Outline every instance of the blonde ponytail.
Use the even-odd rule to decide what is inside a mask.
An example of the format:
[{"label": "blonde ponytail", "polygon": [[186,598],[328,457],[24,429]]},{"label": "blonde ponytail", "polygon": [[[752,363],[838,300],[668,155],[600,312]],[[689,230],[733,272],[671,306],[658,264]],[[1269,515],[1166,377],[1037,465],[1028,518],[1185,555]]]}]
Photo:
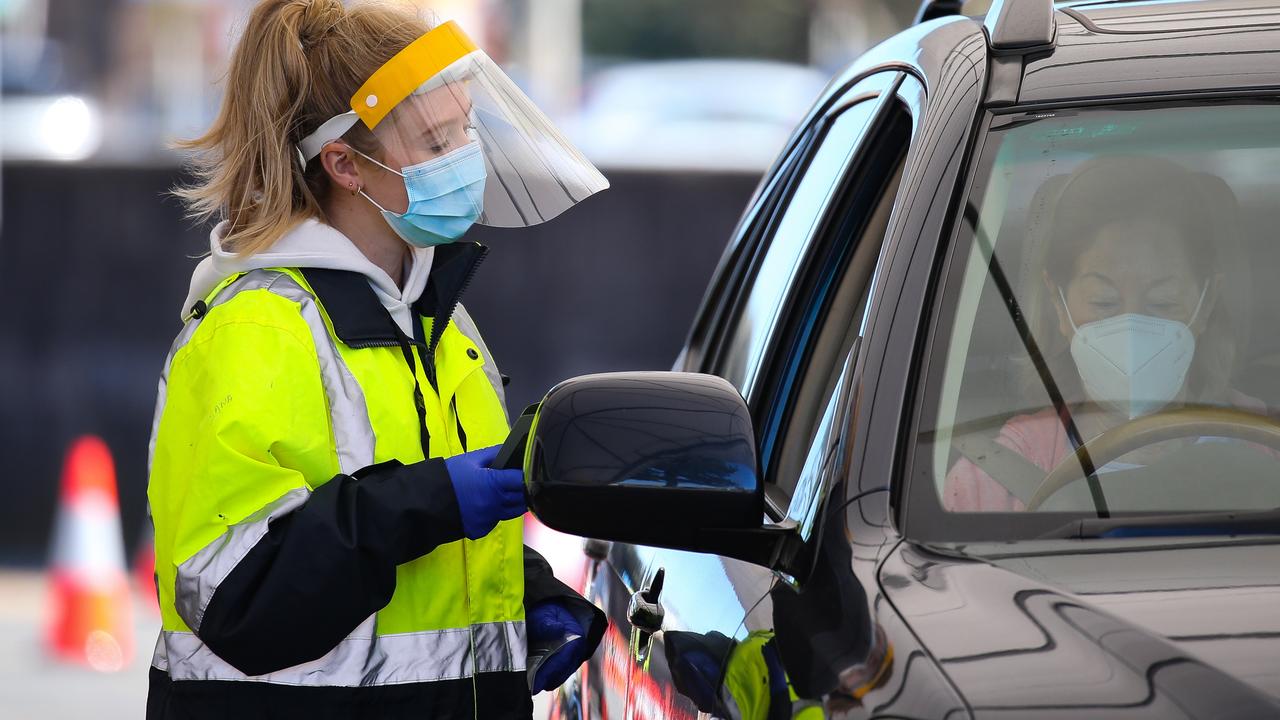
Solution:
[{"label": "blonde ponytail", "polygon": [[[294,144],[331,117],[349,110],[350,97],[375,70],[430,28],[412,11],[389,5],[363,4],[347,10],[340,0],[262,0],[253,10],[231,59],[225,96],[217,118],[204,136],[178,142],[177,147],[194,151],[190,166],[194,181],[174,191],[186,203],[190,216],[200,222],[222,217],[230,225],[223,238],[224,249],[249,256],[268,247],[295,224],[307,218],[324,218],[322,204],[329,190],[329,180],[320,162],[314,160],[304,169]],[[359,122],[343,139],[366,154],[376,153],[376,140]]]}]

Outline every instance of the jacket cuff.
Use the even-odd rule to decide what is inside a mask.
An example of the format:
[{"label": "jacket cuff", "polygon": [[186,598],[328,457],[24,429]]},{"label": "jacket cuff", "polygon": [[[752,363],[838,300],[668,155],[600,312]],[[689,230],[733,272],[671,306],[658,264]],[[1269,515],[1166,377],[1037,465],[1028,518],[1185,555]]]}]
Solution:
[{"label": "jacket cuff", "polygon": [[352,474],[369,498],[383,507],[388,517],[395,516],[396,538],[393,545],[397,550],[396,565],[418,559],[440,545],[462,539],[464,535],[461,513],[444,459],[433,458],[406,466],[395,459],[363,468]]}]

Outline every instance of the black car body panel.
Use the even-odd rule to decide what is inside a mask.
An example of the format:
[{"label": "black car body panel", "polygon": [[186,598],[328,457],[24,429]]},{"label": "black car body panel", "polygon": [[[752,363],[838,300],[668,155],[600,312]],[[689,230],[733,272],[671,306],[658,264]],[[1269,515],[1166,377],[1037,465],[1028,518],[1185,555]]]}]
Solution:
[{"label": "black car body panel", "polygon": [[1212,3],[1082,3],[1061,9],[1057,14],[1057,44],[1051,54],[1027,59],[1018,101],[1024,104],[1208,91],[1217,92],[1273,88],[1280,84],[1280,12],[1273,4],[1251,0],[1226,0]]},{"label": "black car body panel", "polygon": [[[926,344],[936,319],[939,287],[985,130],[996,116],[1048,107],[1193,97],[1280,96],[1280,8],[1239,0],[1152,3],[1083,2],[1058,5],[1053,50],[994,56],[980,20],[948,16],[908,29],[865,54],[832,81],[761,184],[726,250],[675,370],[718,374],[731,324],[800,178],[814,169],[812,146],[851,94],[879,75],[879,104],[868,135],[895,112],[909,117],[910,137],[870,289],[863,331],[841,383],[838,438],[816,472],[819,481],[769,504],[769,518],[804,539],[798,574],[717,556],[614,543],[605,561],[591,562],[590,591],[613,620],[604,648],[557,702],[561,717],[685,718],[734,715],[696,683],[711,678],[724,691],[733,648],[770,636],[797,702],[783,717],[898,718],[1280,717],[1280,544],[1265,538],[1229,541],[1179,540],[1034,540],[997,545],[931,546],[915,541],[902,512],[912,467]],[[628,621],[628,598],[648,588],[661,569],[666,616],[660,633],[641,632]],[[758,371],[766,377],[788,362],[794,328],[781,323]],[[747,397],[757,425],[770,407],[770,397]],[[815,289],[799,287],[786,302],[801,304]],[[823,715],[802,715],[805,701],[823,704]]]},{"label": "black car body panel", "polygon": [[1028,543],[1029,547],[997,548],[984,560],[962,560],[904,544],[881,570],[887,594],[972,705],[976,717],[1021,717],[1033,712],[1039,717],[1273,717],[1280,688],[1280,661],[1275,652],[1280,635],[1280,580],[1271,568],[1277,555],[1275,544],[1203,543],[1191,541],[1153,543],[1130,540],[1084,544],[1080,541]]}]

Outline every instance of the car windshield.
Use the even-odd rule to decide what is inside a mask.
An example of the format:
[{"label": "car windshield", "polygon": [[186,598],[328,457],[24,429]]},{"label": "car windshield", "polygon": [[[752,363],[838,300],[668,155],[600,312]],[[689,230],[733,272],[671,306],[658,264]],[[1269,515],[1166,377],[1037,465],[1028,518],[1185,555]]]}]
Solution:
[{"label": "car windshield", "polygon": [[1081,109],[998,116],[991,124],[951,258],[944,273],[940,315],[930,355],[911,491],[910,526],[937,540],[1015,539],[1043,534],[1071,519],[1266,511],[1280,506],[1280,349],[1280,106],[1264,103],[1216,103]]}]

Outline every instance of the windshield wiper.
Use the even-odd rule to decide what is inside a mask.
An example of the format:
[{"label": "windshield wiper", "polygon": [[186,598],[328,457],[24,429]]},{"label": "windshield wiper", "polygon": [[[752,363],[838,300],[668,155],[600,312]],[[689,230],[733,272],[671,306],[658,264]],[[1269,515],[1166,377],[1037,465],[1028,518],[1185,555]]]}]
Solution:
[{"label": "windshield wiper", "polygon": [[1043,539],[1112,538],[1167,536],[1227,535],[1251,535],[1280,534],[1280,507],[1266,510],[1169,514],[1103,518],[1084,518],[1071,521],[1037,537]]}]

